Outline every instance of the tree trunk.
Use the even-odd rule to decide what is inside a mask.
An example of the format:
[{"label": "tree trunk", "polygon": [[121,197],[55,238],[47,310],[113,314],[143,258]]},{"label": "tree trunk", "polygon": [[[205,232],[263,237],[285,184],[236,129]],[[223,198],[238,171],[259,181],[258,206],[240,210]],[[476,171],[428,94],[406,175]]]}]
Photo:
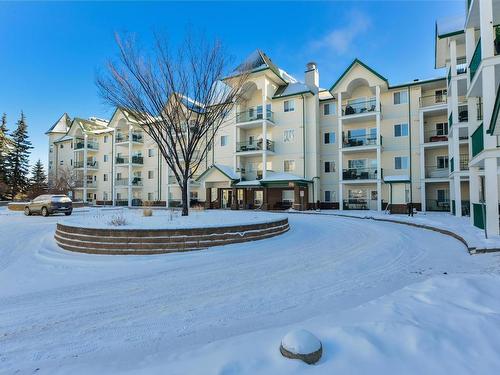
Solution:
[{"label": "tree trunk", "polygon": [[182,216],[188,216],[189,214],[189,210],[190,200],[188,194],[188,187],[189,179],[185,177],[184,178],[182,188]]}]

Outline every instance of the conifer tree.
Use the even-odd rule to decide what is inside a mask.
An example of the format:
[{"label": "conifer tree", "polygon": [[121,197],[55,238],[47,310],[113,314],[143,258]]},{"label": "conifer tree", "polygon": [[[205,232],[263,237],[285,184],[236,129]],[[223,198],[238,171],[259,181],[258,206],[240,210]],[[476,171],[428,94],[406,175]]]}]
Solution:
[{"label": "conifer tree", "polygon": [[39,159],[33,167],[32,169],[29,189],[28,194],[31,199],[39,195],[46,193],[48,189],[47,180],[47,176],[45,172],[44,167],[40,159]]},{"label": "conifer tree", "polygon": [[7,120],[5,112],[2,116],[0,124],[0,183],[7,183],[6,170],[6,158],[9,151],[8,147],[9,141],[7,134],[8,133],[7,124]]},{"label": "conifer tree", "polygon": [[23,112],[21,112],[21,116],[17,123],[17,128],[11,133],[11,149],[7,156],[6,163],[7,179],[12,199],[14,199],[16,195],[28,187],[29,157],[32,147],[29,139],[27,125],[25,116]]}]

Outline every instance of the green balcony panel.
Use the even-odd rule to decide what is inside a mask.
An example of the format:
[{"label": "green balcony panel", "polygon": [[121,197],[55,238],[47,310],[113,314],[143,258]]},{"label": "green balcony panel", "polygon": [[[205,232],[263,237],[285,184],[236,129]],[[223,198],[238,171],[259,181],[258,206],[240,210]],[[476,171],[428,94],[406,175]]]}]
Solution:
[{"label": "green balcony panel", "polygon": [[450,171],[451,173],[454,172],[454,158],[452,157],[450,161]]},{"label": "green balcony panel", "polygon": [[482,204],[477,203],[473,203],[472,205],[473,209],[473,220],[474,226],[479,227],[477,228],[484,229],[485,227],[485,216],[483,213],[483,209]]},{"label": "green balcony panel", "polygon": [[472,58],[469,66],[470,76],[470,80],[472,81],[476,72],[477,72],[479,66],[481,61],[481,40],[480,38],[477,44]]},{"label": "green balcony panel", "polygon": [[483,124],[481,122],[481,124],[474,132],[471,137],[472,145],[472,157],[474,157],[481,152],[484,148]]}]

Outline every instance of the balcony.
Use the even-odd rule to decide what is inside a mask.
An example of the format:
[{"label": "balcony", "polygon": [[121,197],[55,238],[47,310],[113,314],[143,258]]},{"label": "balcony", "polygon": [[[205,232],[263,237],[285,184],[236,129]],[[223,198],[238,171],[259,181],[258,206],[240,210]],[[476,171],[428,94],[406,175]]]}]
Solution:
[{"label": "balcony", "polygon": [[[87,180],[87,188],[89,189],[93,189],[97,188],[97,184],[95,181],[91,180]],[[75,182],[75,188],[80,189],[84,188],[84,181],[82,180],[78,180],[76,181]]]},{"label": "balcony", "polygon": [[474,157],[481,152],[484,148],[484,139],[483,128],[483,124],[481,124],[474,132],[471,137],[472,151],[472,157]]},{"label": "balcony", "polygon": [[420,103],[420,108],[432,107],[435,106],[447,104],[447,94],[440,94],[436,95],[429,95],[420,97],[419,101]]},{"label": "balcony", "polygon": [[467,104],[462,104],[458,106],[458,120],[460,123],[469,121],[468,120],[468,108]]},{"label": "balcony", "polygon": [[[92,161],[87,161],[86,165],[87,167],[87,169],[98,169],[98,162],[94,160]],[[74,168],[77,169],[83,169],[85,164],[84,161],[75,161],[74,164]]]},{"label": "balcony", "polygon": [[[87,140],[87,150],[97,150],[99,149],[99,145],[98,142],[89,140],[88,142]],[[80,140],[77,140],[74,146],[74,149],[77,150],[82,150],[85,148],[85,144],[84,140]]]},{"label": "balcony", "polygon": [[450,201],[448,200],[426,199],[426,200],[426,211],[450,211]]},{"label": "balcony", "polygon": [[[263,151],[263,143],[264,143],[262,139],[260,139],[260,140],[252,142],[238,142],[236,146],[236,152],[242,152],[259,151]],[[274,152],[275,148],[275,142],[270,140],[267,140],[266,149],[268,151]]]},{"label": "balcony", "polygon": [[[117,133],[116,137],[115,139],[117,144],[122,143],[128,143],[130,139],[129,134]],[[133,132],[132,135],[131,139],[133,143],[140,143],[140,144],[144,143],[144,138],[142,133],[137,132]]]},{"label": "balcony", "polygon": [[[132,187],[141,187],[143,186],[142,179],[141,177],[133,177],[131,184]],[[128,179],[124,178],[120,178],[122,179],[116,179],[115,181],[115,185],[118,186],[128,186]]]},{"label": "balcony", "polygon": [[469,170],[469,155],[467,154],[460,154],[459,157],[459,165],[460,171],[465,171]]},{"label": "balcony", "polygon": [[[239,112],[236,115],[236,122],[237,124],[256,121],[263,120],[263,115],[262,110],[256,109],[250,109],[250,110]],[[266,120],[267,120],[274,123],[274,114],[271,110],[267,109],[266,112]]]},{"label": "balcony", "polygon": [[448,164],[445,167],[441,168],[437,166],[425,166],[425,178],[440,178],[438,179],[448,178],[449,174]]},{"label": "balcony", "polygon": [[[117,156],[115,160],[117,165],[122,165],[129,164],[129,162],[130,158],[127,156]],[[143,157],[138,155],[134,155],[131,159],[131,164],[138,165],[142,165],[143,163],[144,158]]]},{"label": "balcony", "polygon": [[377,169],[375,168],[349,168],[347,169],[343,169],[342,178],[344,180],[350,180],[348,181],[357,180],[370,180],[377,179]]},{"label": "balcony", "polygon": [[430,130],[424,131],[424,143],[448,142],[448,137],[447,128],[445,132],[445,130]]},{"label": "balcony", "polygon": [[377,111],[376,104],[376,99],[371,99],[366,101],[353,103],[349,103],[342,106],[342,115],[347,116],[363,114],[369,113]]},{"label": "balcony", "polygon": [[352,135],[347,137],[343,136],[343,143],[342,147],[347,148],[365,146],[376,146],[377,142],[377,136],[372,134],[368,135],[364,134],[365,135],[354,136]]}]

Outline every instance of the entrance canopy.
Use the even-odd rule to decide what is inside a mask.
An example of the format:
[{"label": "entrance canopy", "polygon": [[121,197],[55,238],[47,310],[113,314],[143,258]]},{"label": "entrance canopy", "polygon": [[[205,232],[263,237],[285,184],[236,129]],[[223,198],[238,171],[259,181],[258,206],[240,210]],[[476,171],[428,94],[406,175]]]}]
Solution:
[{"label": "entrance canopy", "polygon": [[214,188],[229,188],[235,183],[239,181],[239,175],[230,167],[225,165],[219,164],[214,164],[200,175],[196,180],[197,182],[204,183],[207,188],[213,187]]},{"label": "entrance canopy", "polygon": [[267,175],[265,179],[246,181],[241,181],[235,184],[236,187],[241,188],[271,187],[294,187],[295,185],[300,186],[306,186],[313,181],[311,181],[289,173],[284,173],[269,171],[267,171]]}]

